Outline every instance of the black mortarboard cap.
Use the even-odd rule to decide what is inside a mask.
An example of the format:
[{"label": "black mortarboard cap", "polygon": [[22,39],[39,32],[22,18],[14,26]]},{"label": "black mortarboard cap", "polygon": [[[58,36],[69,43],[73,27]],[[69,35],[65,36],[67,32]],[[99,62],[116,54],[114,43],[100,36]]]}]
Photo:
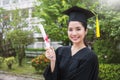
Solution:
[{"label": "black mortarboard cap", "polygon": [[95,15],[90,11],[76,6],[72,6],[74,7],[67,9],[69,10],[64,11],[63,13],[69,16],[69,22],[72,21],[77,21],[81,22],[85,24],[87,24],[87,19],[92,17],[93,16]]}]

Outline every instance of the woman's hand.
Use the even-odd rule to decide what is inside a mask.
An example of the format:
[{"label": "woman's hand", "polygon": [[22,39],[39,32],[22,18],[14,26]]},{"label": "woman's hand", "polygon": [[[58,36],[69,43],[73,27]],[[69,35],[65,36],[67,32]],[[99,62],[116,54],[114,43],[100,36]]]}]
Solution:
[{"label": "woman's hand", "polygon": [[46,49],[45,56],[51,61],[56,61],[56,55],[54,49],[51,47],[47,48]]},{"label": "woman's hand", "polygon": [[50,64],[51,67],[51,72],[53,72],[55,67],[56,59],[56,55],[54,49],[51,47],[47,48],[46,49],[45,55],[50,61],[51,66]]}]

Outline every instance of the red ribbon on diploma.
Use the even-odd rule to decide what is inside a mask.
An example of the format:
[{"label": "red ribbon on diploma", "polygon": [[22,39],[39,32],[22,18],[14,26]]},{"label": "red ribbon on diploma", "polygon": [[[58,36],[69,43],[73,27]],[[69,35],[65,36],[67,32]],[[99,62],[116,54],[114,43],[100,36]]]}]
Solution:
[{"label": "red ribbon on diploma", "polygon": [[44,39],[44,41],[49,42],[48,36],[47,35]]}]

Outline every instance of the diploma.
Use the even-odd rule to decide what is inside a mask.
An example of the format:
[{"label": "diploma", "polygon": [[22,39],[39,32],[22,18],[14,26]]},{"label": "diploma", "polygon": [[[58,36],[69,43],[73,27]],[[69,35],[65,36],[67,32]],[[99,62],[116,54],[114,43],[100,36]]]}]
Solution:
[{"label": "diploma", "polygon": [[43,37],[46,47],[50,47],[50,42],[47,35],[46,35],[45,31],[43,27],[43,25],[40,25],[39,27],[41,31]]}]

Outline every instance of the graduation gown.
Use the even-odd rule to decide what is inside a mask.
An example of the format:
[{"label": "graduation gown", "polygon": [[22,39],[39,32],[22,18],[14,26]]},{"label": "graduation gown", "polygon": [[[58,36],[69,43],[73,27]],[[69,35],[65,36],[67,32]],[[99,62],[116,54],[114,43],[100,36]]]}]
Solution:
[{"label": "graduation gown", "polygon": [[56,53],[56,62],[54,71],[52,73],[51,70],[50,65],[47,67],[43,75],[44,75],[45,80],[97,80],[98,76],[98,59],[96,55],[88,48],[86,47],[78,51],[75,55],[71,56],[71,46],[66,46],[64,47],[60,47],[55,51]]}]

